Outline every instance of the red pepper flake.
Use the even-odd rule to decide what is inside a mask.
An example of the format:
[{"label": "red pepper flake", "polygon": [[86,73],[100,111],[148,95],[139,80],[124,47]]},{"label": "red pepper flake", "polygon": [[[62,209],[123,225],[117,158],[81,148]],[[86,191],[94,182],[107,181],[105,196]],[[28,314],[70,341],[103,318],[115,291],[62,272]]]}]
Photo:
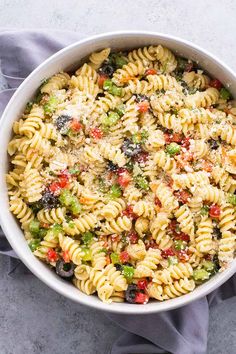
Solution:
[{"label": "red pepper flake", "polygon": [[127,169],[123,168],[119,168],[117,172],[118,173],[118,177],[117,181],[120,186],[125,187],[128,185],[131,180],[131,176]]},{"label": "red pepper flake", "polygon": [[142,279],[138,281],[137,285],[140,290],[145,290],[147,288],[148,282],[146,279]]},{"label": "red pepper flake", "polygon": [[53,249],[49,248],[47,252],[47,258],[49,262],[56,262],[58,260],[58,256],[57,252]]},{"label": "red pepper flake", "polygon": [[148,303],[149,299],[148,295],[140,292],[137,292],[135,296],[135,303],[141,304],[145,304]]},{"label": "red pepper flake", "polygon": [[154,69],[147,69],[145,73],[146,76],[151,75],[156,75],[157,73],[158,72]]},{"label": "red pepper flake", "polygon": [[218,205],[214,204],[210,207],[209,211],[209,215],[213,218],[217,218],[218,219],[220,217],[221,211],[220,207]]},{"label": "red pepper flake", "polygon": [[166,259],[171,256],[175,256],[175,253],[173,249],[171,248],[169,248],[165,250],[162,250],[161,255],[164,259]]},{"label": "red pepper flake", "polygon": [[58,182],[52,182],[49,186],[49,188],[50,192],[51,192],[56,195],[59,195],[61,188],[60,183]]},{"label": "red pepper flake", "polygon": [[127,263],[129,260],[130,259],[129,255],[127,251],[124,251],[120,253],[119,257],[121,262],[123,263]]}]

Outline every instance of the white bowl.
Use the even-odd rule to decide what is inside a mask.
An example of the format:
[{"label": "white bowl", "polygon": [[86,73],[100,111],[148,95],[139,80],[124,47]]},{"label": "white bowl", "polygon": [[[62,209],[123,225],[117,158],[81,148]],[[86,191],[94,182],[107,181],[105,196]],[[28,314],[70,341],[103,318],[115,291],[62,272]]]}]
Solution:
[{"label": "white bowl", "polygon": [[38,260],[31,252],[24,238],[23,232],[15,218],[9,210],[5,174],[8,170],[7,146],[12,134],[12,125],[15,120],[18,119],[26,104],[31,98],[40,84],[42,80],[62,70],[68,71],[77,67],[81,60],[86,57],[92,52],[108,47],[115,49],[127,49],[149,45],[153,45],[162,44],[178,54],[196,61],[214,77],[218,78],[223,84],[229,86],[232,94],[236,97],[236,76],[234,72],[224,64],[206,51],[184,40],[167,35],[149,32],[129,31],[127,32],[119,32],[109,33],[91,37],[69,46],[52,56],[33,71],[17,90],[11,99],[5,110],[0,123],[0,139],[1,143],[0,156],[0,188],[1,192],[0,205],[0,223],[11,245],[20,258],[31,271],[46,284],[59,293],[79,303],[93,307],[100,310],[130,314],[146,314],[173,309],[187,304],[206,295],[221,285],[235,273],[236,269],[236,260],[234,260],[228,269],[221,273],[219,273],[190,293],[181,297],[162,302],[151,302],[146,305],[136,305],[125,303],[117,303],[107,304],[100,301],[97,296],[88,296],[82,293],[71,284],[58,277],[49,267]]}]

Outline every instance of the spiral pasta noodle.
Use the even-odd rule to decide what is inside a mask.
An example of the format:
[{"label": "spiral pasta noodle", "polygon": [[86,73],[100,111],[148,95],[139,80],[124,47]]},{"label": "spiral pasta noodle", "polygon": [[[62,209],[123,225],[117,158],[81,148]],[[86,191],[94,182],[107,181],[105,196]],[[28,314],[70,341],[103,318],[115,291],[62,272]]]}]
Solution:
[{"label": "spiral pasta noodle", "polygon": [[41,93],[45,93],[51,95],[54,91],[59,90],[66,87],[68,84],[70,77],[67,73],[62,72],[58,74],[56,74],[49,79],[41,88]]}]

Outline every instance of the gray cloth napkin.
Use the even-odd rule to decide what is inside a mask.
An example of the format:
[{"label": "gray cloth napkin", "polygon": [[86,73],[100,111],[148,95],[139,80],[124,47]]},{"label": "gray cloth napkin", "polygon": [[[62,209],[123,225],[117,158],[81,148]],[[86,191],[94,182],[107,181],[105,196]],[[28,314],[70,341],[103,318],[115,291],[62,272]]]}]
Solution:
[{"label": "gray cloth napkin", "polygon": [[[207,353],[207,341],[209,314],[209,307],[217,304],[221,301],[236,295],[236,274],[231,279],[218,289],[207,296],[181,308],[174,310],[157,314],[147,315],[125,315],[107,314],[109,318],[125,330],[124,334],[116,340],[111,349],[110,354],[140,354],[153,353],[196,354],[203,354]],[[15,90],[28,74],[44,60],[51,55],[62,48],[82,38],[80,34],[71,32],[53,31],[28,31],[2,30],[0,33],[0,66],[1,70],[0,74],[4,80],[4,88],[0,93],[0,115]],[[10,264],[10,272],[13,276],[16,272],[25,273],[26,269],[17,258],[17,256],[10,246],[2,232],[0,234],[0,253],[9,256]]]}]

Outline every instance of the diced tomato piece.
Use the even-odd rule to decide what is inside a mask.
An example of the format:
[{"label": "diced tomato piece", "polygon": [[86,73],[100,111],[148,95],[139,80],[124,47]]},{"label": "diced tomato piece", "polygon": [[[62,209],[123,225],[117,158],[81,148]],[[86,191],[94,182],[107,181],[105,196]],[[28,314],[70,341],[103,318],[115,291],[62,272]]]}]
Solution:
[{"label": "diced tomato piece", "polygon": [[189,235],[186,234],[182,232],[178,233],[176,232],[174,233],[174,237],[176,240],[180,240],[188,242],[190,241],[190,239]]},{"label": "diced tomato piece", "polygon": [[181,143],[183,139],[183,138],[182,134],[177,133],[173,133],[175,134],[172,134],[171,139],[172,142]]},{"label": "diced tomato piece", "polygon": [[123,168],[119,168],[121,169],[118,169],[118,177],[117,181],[120,186],[125,187],[128,185],[131,180],[131,176],[127,169]]},{"label": "diced tomato piece", "polygon": [[181,143],[182,147],[183,147],[187,149],[189,148],[190,144],[190,137],[185,137],[182,141],[182,145]]},{"label": "diced tomato piece", "polygon": [[142,163],[146,162],[148,160],[149,154],[148,152],[142,151],[142,152],[136,155],[135,154],[134,160],[135,162]]},{"label": "diced tomato piece", "polygon": [[161,253],[162,257],[166,259],[170,256],[174,256],[175,254],[174,250],[171,248],[165,250],[164,251],[163,249]]},{"label": "diced tomato piece", "polygon": [[147,288],[148,282],[146,279],[142,279],[138,281],[137,285],[140,290],[145,290]]},{"label": "diced tomato piece", "polygon": [[148,295],[140,292],[137,292],[135,296],[135,303],[141,304],[145,304],[148,303],[149,298]]},{"label": "diced tomato piece", "polygon": [[70,257],[68,251],[64,251],[62,254],[62,259],[63,257],[64,262],[69,263],[70,261]]},{"label": "diced tomato piece", "polygon": [[187,262],[189,260],[189,256],[185,250],[181,250],[177,252],[177,256],[181,262]]},{"label": "diced tomato piece", "polygon": [[103,133],[101,129],[97,127],[93,128],[90,130],[90,136],[95,139],[101,139],[103,137]]},{"label": "diced tomato piece", "polygon": [[218,79],[214,79],[210,81],[209,86],[213,87],[219,90],[220,89],[222,88],[222,84]]},{"label": "diced tomato piece", "polygon": [[211,163],[207,161],[203,161],[202,165],[202,169],[207,172],[212,172],[213,167],[212,163]]},{"label": "diced tomato piece", "polygon": [[209,215],[213,218],[219,218],[220,214],[221,214],[221,210],[219,206],[215,204],[211,205],[211,206],[209,210]]},{"label": "diced tomato piece", "polygon": [[47,252],[47,259],[51,262],[56,262],[58,260],[58,256],[57,252],[53,249],[49,248]]},{"label": "diced tomato piece", "polygon": [[128,233],[128,237],[131,244],[135,244],[137,243],[139,238],[137,233],[135,231],[131,231]]},{"label": "diced tomato piece", "polygon": [[188,202],[192,195],[191,194],[191,193],[186,190],[179,190],[181,191],[174,192],[174,194],[178,199],[181,202],[185,204]]},{"label": "diced tomato piece", "polygon": [[59,194],[61,189],[60,183],[58,182],[52,182],[49,186],[49,190],[53,193],[55,194]]},{"label": "diced tomato piece", "polygon": [[130,258],[128,252],[126,251],[124,251],[120,253],[119,257],[121,262],[124,263],[128,262]]},{"label": "diced tomato piece", "polygon": [[66,176],[60,176],[59,179],[59,184],[60,188],[65,188],[68,184],[68,177]]},{"label": "diced tomato piece", "polygon": [[60,171],[60,175],[58,176],[63,176],[68,178],[68,180],[71,175],[70,173],[67,169],[63,169],[65,170]]},{"label": "diced tomato piece", "polygon": [[139,103],[138,104],[138,111],[142,113],[143,113],[147,112],[150,107],[149,102],[147,101],[143,101]]},{"label": "diced tomato piece", "polygon": [[156,205],[160,207],[162,207],[162,204],[159,198],[157,197],[155,197],[154,201],[155,205]]},{"label": "diced tomato piece", "polygon": [[128,205],[126,209],[124,210],[122,214],[127,216],[133,219],[137,219],[138,217],[133,211],[133,207],[132,205]]},{"label": "diced tomato piece", "polygon": [[183,140],[183,135],[178,133],[170,134],[168,133],[164,133],[165,142],[168,144],[172,142],[181,143]]},{"label": "diced tomato piece", "polygon": [[83,126],[77,119],[73,119],[70,124],[70,127],[72,130],[77,132],[81,130]]},{"label": "diced tomato piece", "polygon": [[98,79],[98,84],[99,88],[103,88],[104,81],[106,81],[109,77],[107,75],[103,74],[99,74]]},{"label": "diced tomato piece", "polygon": [[151,75],[156,75],[157,73],[158,72],[154,69],[149,69],[147,70],[146,70],[145,74],[146,76]]},{"label": "diced tomato piece", "polygon": [[164,133],[164,138],[166,143],[169,144],[171,141],[171,134],[167,133]]}]

